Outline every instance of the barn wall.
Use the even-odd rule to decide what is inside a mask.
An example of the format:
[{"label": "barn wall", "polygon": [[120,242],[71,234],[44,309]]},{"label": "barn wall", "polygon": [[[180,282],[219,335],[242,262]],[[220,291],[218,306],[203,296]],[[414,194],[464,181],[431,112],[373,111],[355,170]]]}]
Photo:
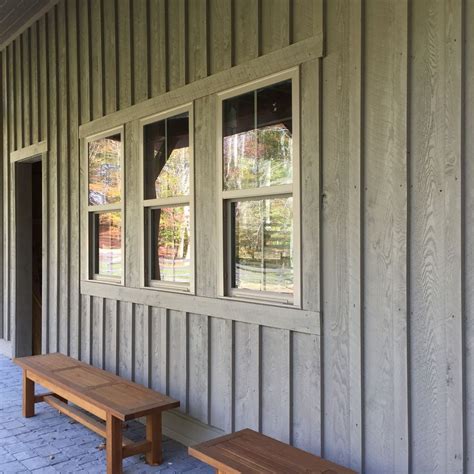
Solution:
[{"label": "barn wall", "polygon": [[[43,343],[46,350],[64,352],[166,392],[182,401],[182,420],[193,419],[222,431],[251,427],[350,467],[368,472],[468,472],[474,471],[474,138],[474,70],[474,0],[332,0],[325,2],[318,0],[64,0],[1,52],[3,127],[3,222],[6,230],[10,221],[8,153],[39,141],[48,140],[48,180],[47,315]],[[138,289],[137,261],[129,254],[127,288],[120,292],[94,283],[81,284],[79,128],[151,99],[164,98],[190,84],[320,34],[324,23],[325,57],[301,62],[302,126],[302,184],[307,203],[302,239],[307,258],[304,309],[321,319],[321,333],[252,323],[245,309],[237,309],[236,321],[219,316],[219,306],[204,302],[216,296],[215,221],[205,198],[197,209],[198,249],[208,257],[197,263],[197,295],[205,299],[170,298]],[[213,108],[215,97],[203,95],[194,102],[196,126],[197,193],[204,183],[213,194],[216,186],[208,180],[215,167]],[[2,337],[12,339],[11,228],[3,234],[4,262]],[[127,150],[133,151],[136,129],[126,125]],[[126,188],[131,192],[136,183],[131,156]],[[130,229],[126,234],[132,249],[138,238]],[[199,229],[199,214],[210,221]],[[133,220],[133,201],[126,214]]]}]

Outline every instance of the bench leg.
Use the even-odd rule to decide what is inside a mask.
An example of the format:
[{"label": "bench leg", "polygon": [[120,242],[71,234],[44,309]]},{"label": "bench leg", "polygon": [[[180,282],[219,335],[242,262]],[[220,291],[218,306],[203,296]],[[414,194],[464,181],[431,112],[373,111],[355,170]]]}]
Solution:
[{"label": "bench leg", "polygon": [[35,387],[35,383],[27,377],[27,371],[23,369],[23,417],[31,417],[35,415],[35,393],[34,395]]},{"label": "bench leg", "polygon": [[162,420],[161,413],[148,414],[146,420],[146,437],[147,441],[151,442],[151,446],[150,450],[146,454],[146,462],[151,465],[158,465],[162,463]]},{"label": "bench leg", "polygon": [[122,421],[107,413],[106,428],[106,435],[107,433],[106,443],[107,474],[122,474]]}]

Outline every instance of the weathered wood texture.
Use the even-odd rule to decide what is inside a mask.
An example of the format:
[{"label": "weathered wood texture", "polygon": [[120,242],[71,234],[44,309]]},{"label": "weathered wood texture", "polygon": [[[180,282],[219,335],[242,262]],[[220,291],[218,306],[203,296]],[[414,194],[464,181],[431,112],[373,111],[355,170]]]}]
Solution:
[{"label": "weathered wood texture", "polygon": [[[0,337],[11,340],[12,274],[10,255],[13,240],[9,153],[37,141],[48,140],[47,289],[44,300],[48,313],[43,340],[45,351],[59,350],[179,398],[182,412],[228,433],[249,426],[343,465],[365,472],[472,472],[474,468],[474,228],[474,134],[474,33],[474,0],[332,0],[325,3],[324,19],[321,0],[152,0],[64,0],[1,52],[2,114],[2,194],[3,296]],[[303,281],[303,308],[323,314],[320,335],[266,327],[243,317],[237,321],[179,303],[177,294],[155,299],[175,302],[175,307],[157,304],[149,293],[140,293],[137,248],[128,249],[127,299],[111,297],[112,292],[80,294],[79,156],[78,127],[112,113],[127,114],[126,108],[170,92],[174,101],[182,87],[320,33],[325,25],[325,58],[306,62],[301,66],[303,265],[311,275]],[[215,98],[201,92],[194,105],[195,120],[197,251],[210,256],[196,261],[198,301],[210,300],[216,293],[216,218],[212,205],[215,158]],[[131,190],[137,189],[138,174],[133,169],[126,182]],[[126,240],[135,248],[139,236],[129,227]],[[136,141],[137,130],[129,123],[125,136]],[[138,207],[132,202],[127,215],[134,223]],[[100,17],[108,20],[100,29]],[[203,217],[209,225],[198,226]]]},{"label": "weathered wood texture", "polygon": [[[473,412],[472,337],[473,317],[471,296],[473,265],[468,243],[472,241],[472,201],[463,200],[471,195],[473,146],[469,131],[472,126],[472,63],[474,45],[471,33],[473,2],[417,0],[411,2],[396,0],[336,1],[326,2],[326,53],[322,67],[322,191],[321,246],[323,381],[323,456],[365,472],[472,472]],[[463,298],[470,302],[463,314]],[[470,365],[463,368],[464,353]],[[470,102],[465,102],[467,91],[471,91]]]}]

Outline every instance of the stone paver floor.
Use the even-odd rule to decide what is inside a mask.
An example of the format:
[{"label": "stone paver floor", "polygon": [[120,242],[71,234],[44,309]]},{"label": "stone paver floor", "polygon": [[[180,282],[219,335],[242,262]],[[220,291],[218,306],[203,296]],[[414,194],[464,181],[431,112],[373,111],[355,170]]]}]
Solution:
[{"label": "stone paver floor", "polygon": [[[36,416],[28,419],[23,418],[21,413],[22,393],[21,370],[7,357],[0,355],[0,473],[23,472],[48,473],[100,473],[106,471],[105,452],[101,447],[103,439],[66,416],[60,414],[49,406],[43,403],[36,405]],[[143,473],[156,472],[169,474],[174,473],[213,473],[214,470],[188,455],[185,446],[165,437],[163,444],[164,456],[164,463],[158,467],[147,466],[142,455],[125,459],[123,464],[125,473]],[[130,422],[126,434],[132,440],[144,439],[144,426],[137,422]]]}]

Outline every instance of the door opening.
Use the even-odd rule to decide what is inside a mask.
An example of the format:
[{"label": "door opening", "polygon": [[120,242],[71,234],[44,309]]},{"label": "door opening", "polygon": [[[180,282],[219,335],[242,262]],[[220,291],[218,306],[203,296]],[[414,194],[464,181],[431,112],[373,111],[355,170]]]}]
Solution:
[{"label": "door opening", "polygon": [[15,270],[16,274],[15,283],[15,344],[14,348],[15,356],[23,356],[41,354],[42,328],[42,304],[43,270],[42,265],[43,243],[43,218],[42,166],[41,157],[24,162],[17,162],[15,168]]}]

